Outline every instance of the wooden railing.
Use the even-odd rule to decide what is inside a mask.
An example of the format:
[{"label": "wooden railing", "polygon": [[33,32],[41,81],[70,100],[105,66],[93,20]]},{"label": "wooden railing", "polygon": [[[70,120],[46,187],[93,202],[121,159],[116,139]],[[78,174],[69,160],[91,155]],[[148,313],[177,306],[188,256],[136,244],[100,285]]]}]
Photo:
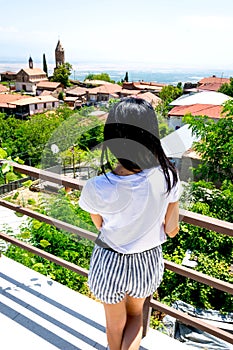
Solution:
[{"label": "wooden railing", "polygon": [[[153,299],[153,296],[147,298],[144,307],[144,335],[145,337],[148,327],[152,308],[174,317],[183,323],[207,332],[232,344],[233,344],[233,335],[227,332],[209,324],[199,319],[193,317]],[[9,202],[0,198],[0,205],[43,222],[45,222],[56,227],[93,241],[97,238],[94,233],[56,219],[52,218],[29,209]],[[170,261],[165,260],[165,268],[186,277],[205,284],[233,295],[233,285],[227,282],[222,281],[216,278],[211,277],[199,272],[174,263]],[[184,210],[180,210],[180,220],[184,222],[188,223],[231,236],[233,236],[233,224],[218,219],[212,218]],[[30,245],[4,233],[0,233],[0,238],[55,263],[84,276],[88,276],[88,270],[82,268],[69,262]],[[69,179],[61,175],[59,175],[27,166],[11,162],[16,171],[37,178],[60,184],[67,187],[81,190],[82,185],[78,183],[78,179]],[[0,164],[4,162],[0,160]]]}]

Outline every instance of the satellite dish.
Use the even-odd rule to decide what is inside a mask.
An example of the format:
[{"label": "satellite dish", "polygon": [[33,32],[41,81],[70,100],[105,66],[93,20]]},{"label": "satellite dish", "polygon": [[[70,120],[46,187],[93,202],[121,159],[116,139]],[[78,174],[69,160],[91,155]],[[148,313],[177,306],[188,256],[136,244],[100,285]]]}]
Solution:
[{"label": "satellite dish", "polygon": [[59,148],[56,144],[52,144],[51,147],[51,151],[54,153],[52,154],[57,154],[59,152]]}]

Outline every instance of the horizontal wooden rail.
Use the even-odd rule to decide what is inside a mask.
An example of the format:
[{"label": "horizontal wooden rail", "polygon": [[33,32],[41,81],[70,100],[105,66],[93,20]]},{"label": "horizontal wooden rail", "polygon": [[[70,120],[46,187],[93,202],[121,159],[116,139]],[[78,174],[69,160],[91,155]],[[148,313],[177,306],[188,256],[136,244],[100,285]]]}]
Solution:
[{"label": "horizontal wooden rail", "polygon": [[[187,223],[192,224],[196,226],[206,228],[206,229],[225,234],[233,237],[233,223],[228,222],[196,213],[188,211],[189,210],[180,209],[180,221]],[[68,178],[63,175],[59,175],[51,172],[24,165],[19,164],[11,161],[0,160],[0,165],[6,162],[13,166],[15,170],[19,172],[33,177],[63,185],[65,187],[69,187],[75,189],[81,190],[83,186],[79,181],[79,179],[72,179]]]},{"label": "horizontal wooden rail", "polygon": [[[7,208],[28,216],[56,227],[58,228],[77,235],[92,241],[95,241],[96,237],[96,234],[86,230],[73,225],[69,224],[57,219],[52,218],[29,209],[25,208],[4,200],[0,200],[0,206],[3,206]],[[216,278],[211,277],[202,273],[180,265],[170,261],[165,260],[165,267],[170,270],[176,273],[199,282],[206,284],[215,288],[221,290],[230,294],[233,294],[233,285],[227,282],[222,281]]]},{"label": "horizontal wooden rail", "polygon": [[226,282],[223,281],[219,279],[212,277],[200,272],[175,263],[167,260],[164,261],[165,265],[165,268],[176,273],[199,282],[215,288],[233,295],[233,284]]},{"label": "horizontal wooden rail", "polygon": [[97,236],[96,234],[68,223],[66,223],[62,221],[45,215],[34,211],[29,209],[12,203],[7,201],[3,200],[0,199],[0,206],[3,206],[14,211],[30,217],[46,223],[50,225],[54,226],[58,228],[69,232],[75,234],[92,241],[96,241],[95,240]]},{"label": "horizontal wooden rail", "polygon": [[198,319],[189,315],[188,314],[181,311],[177,310],[162,303],[153,299],[151,299],[149,305],[153,308],[163,313],[168,314],[186,325],[188,325],[192,326],[209,333],[232,344],[233,344],[233,334],[231,334],[212,325],[208,323],[203,321],[199,318]]},{"label": "horizontal wooden rail", "polygon": [[73,271],[86,277],[88,276],[88,270],[87,270],[67,261],[42,250],[24,242],[17,239],[2,232],[0,232],[0,238],[1,238],[10,243],[28,251],[34,254],[42,257],[66,268]]},{"label": "horizontal wooden rail", "polygon": [[65,187],[70,187],[74,189],[81,190],[83,186],[83,185],[79,183],[78,179],[70,179],[63,175],[54,173],[49,171],[38,169],[30,166],[24,165],[19,164],[11,161],[1,160],[0,161],[0,165],[7,162],[8,164],[13,166],[15,171],[16,171],[20,173],[28,175],[35,178],[40,179],[44,181],[47,181],[62,185]]},{"label": "horizontal wooden rail", "polygon": [[231,236],[233,236],[233,223],[214,218],[193,212],[188,211],[186,210],[180,209],[179,211],[180,221],[204,228],[220,233],[225,234]]}]

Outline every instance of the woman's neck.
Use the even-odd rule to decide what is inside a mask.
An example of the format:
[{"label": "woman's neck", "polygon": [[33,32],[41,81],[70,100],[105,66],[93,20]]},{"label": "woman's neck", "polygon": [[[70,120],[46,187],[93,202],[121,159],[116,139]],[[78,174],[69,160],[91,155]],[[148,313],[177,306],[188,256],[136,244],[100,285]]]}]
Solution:
[{"label": "woman's neck", "polygon": [[141,171],[142,170],[135,169],[135,171],[131,171],[125,168],[120,164],[117,164],[117,165],[113,171],[113,173],[117,175],[122,176],[132,175]]}]

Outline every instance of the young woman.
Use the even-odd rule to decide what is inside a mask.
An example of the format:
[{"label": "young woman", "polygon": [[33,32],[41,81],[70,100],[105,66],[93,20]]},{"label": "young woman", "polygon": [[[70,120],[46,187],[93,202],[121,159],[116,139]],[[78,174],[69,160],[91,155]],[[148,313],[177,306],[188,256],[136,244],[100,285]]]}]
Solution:
[{"label": "young woman", "polygon": [[[105,310],[107,335],[110,350],[134,350],[139,349],[142,336],[142,327],[143,305],[146,297],[154,293],[161,282],[164,268],[161,245],[166,241],[166,235],[173,237],[179,232],[179,209],[178,205],[179,193],[179,180],[176,170],[164,153],[159,139],[158,124],[155,113],[151,105],[141,98],[125,98],[110,110],[104,129],[104,138],[101,162],[103,174],[88,180],[82,191],[79,203],[80,207],[90,213],[94,224],[100,232],[92,256],[88,281],[90,289],[97,298],[102,301]],[[118,161],[116,167],[106,174],[104,170],[104,158],[109,163],[108,153],[109,149]]]}]

